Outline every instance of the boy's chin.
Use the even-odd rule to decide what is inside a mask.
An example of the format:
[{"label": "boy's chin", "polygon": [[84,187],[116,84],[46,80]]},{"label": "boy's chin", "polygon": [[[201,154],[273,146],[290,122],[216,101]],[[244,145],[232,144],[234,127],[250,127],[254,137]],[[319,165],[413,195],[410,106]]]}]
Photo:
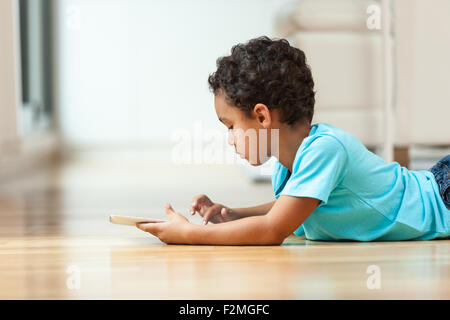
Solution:
[{"label": "boy's chin", "polygon": [[270,159],[269,157],[268,159],[264,159],[266,160],[262,162],[259,161],[251,163],[253,162],[250,162],[247,158],[246,161],[252,166],[257,167],[262,165]]}]

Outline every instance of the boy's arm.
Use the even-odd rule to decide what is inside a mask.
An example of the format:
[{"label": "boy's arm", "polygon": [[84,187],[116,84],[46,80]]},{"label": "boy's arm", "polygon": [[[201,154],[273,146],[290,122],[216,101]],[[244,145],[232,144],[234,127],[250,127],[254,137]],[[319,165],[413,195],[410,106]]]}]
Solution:
[{"label": "boy's arm", "polygon": [[252,216],[258,216],[267,214],[269,211],[273,206],[275,202],[276,201],[272,201],[272,202],[252,207],[240,208],[231,208],[230,211],[230,215],[236,218],[237,219],[239,219]]},{"label": "boy's arm", "polygon": [[[169,238],[163,242],[172,243],[205,244],[218,245],[279,245],[303,223],[319,204],[320,200],[313,198],[284,196],[280,196],[278,200],[273,203],[268,213],[264,215],[253,216],[218,224],[202,226],[192,224],[189,228],[186,228],[181,242],[171,242]],[[260,213],[270,204],[260,206],[259,211],[252,211]]]},{"label": "boy's arm", "polygon": [[233,209],[218,203],[213,202],[209,197],[204,194],[201,194],[194,197],[191,204],[190,211],[191,215],[194,215],[197,211],[202,218],[203,216],[203,224],[207,224],[208,222],[217,223],[221,223],[246,217],[258,215],[264,215],[270,210],[273,205],[275,201],[268,203],[252,207],[244,208],[239,208]]}]

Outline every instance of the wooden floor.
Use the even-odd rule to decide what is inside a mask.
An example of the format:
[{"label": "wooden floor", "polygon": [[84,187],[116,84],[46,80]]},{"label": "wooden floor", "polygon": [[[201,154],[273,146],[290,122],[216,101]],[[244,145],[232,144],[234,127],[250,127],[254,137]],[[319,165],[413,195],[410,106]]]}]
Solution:
[{"label": "wooden floor", "polygon": [[[0,184],[0,299],[9,299],[264,299],[450,299],[450,241],[355,243],[314,242],[294,237],[288,238],[282,246],[274,247],[182,246],[164,245],[158,239],[131,227],[112,225],[107,220],[109,214],[116,213],[162,218],[164,202],[171,202],[176,210],[186,215],[191,197],[198,193],[207,193],[217,201],[233,206],[250,205],[270,201],[272,196],[270,184],[250,184],[236,167],[228,166],[172,166],[160,164],[147,165],[138,161],[118,161],[110,163],[76,160],[49,169],[27,174]],[[368,273],[372,267],[379,271],[379,289],[369,286],[375,274]],[[189,217],[195,223],[200,223],[200,219]]]}]

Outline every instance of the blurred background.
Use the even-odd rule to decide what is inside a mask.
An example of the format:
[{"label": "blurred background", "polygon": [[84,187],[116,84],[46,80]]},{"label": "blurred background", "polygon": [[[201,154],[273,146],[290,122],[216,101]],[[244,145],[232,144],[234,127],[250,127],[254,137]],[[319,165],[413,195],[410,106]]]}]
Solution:
[{"label": "blurred background", "polygon": [[[305,52],[315,80],[317,95],[316,113],[313,121],[333,124],[357,136],[369,149],[390,161],[395,161],[413,170],[427,169],[450,151],[450,62],[450,2],[446,0],[402,0],[380,1],[358,0],[236,0],[222,1],[200,0],[0,0],[0,201],[5,233],[59,232],[61,225],[69,225],[74,232],[94,232],[110,213],[134,215],[163,215],[163,204],[170,201],[179,212],[186,212],[191,198],[199,193],[206,193],[216,201],[231,206],[248,206],[273,200],[269,174],[241,163],[222,160],[232,156],[233,150],[225,144],[226,128],[217,120],[207,82],[208,75],[214,71],[217,57],[229,54],[232,45],[263,35],[285,38]],[[208,141],[223,151],[218,161],[208,162],[197,154],[206,155]],[[174,159],[181,135],[191,155],[179,164]]]}]

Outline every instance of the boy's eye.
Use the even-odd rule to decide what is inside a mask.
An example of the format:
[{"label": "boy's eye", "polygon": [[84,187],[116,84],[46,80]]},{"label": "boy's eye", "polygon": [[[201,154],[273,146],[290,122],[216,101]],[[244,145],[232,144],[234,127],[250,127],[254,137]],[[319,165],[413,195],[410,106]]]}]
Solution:
[{"label": "boy's eye", "polygon": [[233,126],[230,126],[228,129],[228,130],[232,130],[233,128]]}]

